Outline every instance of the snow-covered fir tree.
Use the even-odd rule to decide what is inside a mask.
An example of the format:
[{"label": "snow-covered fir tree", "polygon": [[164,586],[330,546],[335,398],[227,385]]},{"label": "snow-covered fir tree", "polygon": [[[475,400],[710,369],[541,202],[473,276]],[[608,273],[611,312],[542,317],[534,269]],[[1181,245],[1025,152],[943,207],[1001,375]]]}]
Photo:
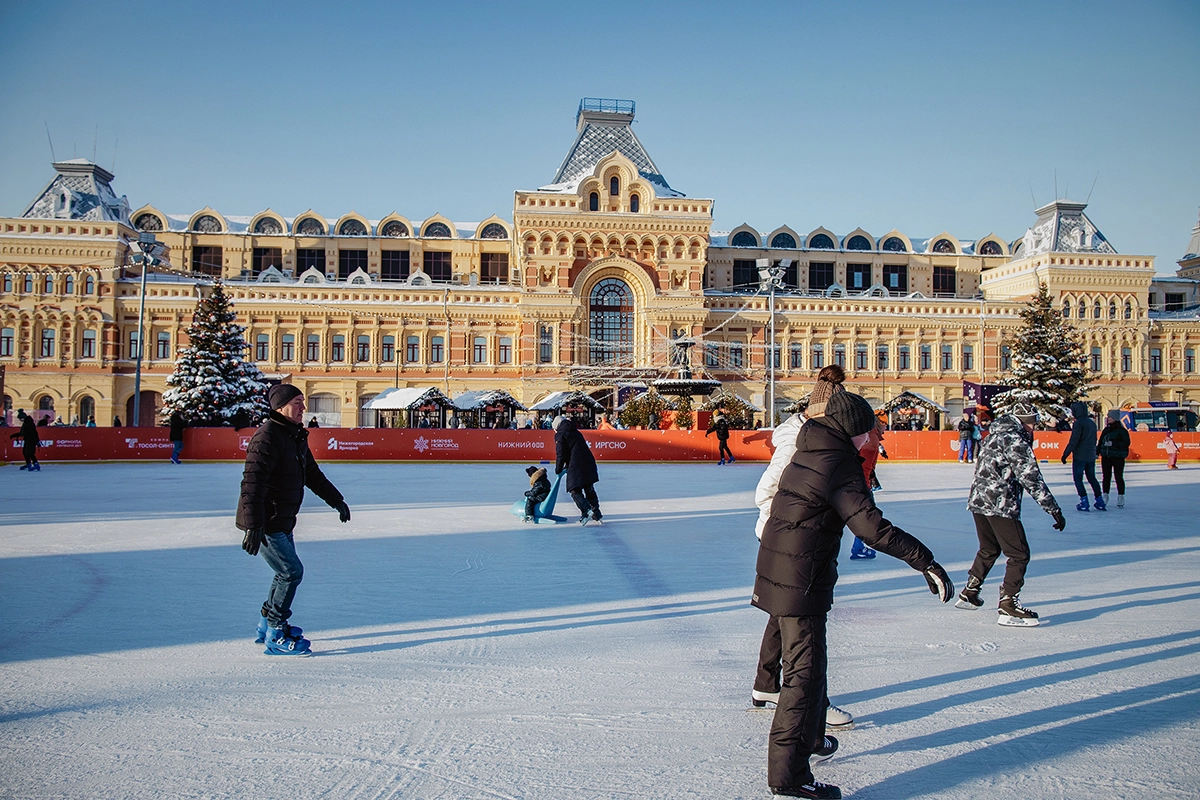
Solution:
[{"label": "snow-covered fir tree", "polygon": [[247,426],[259,424],[268,412],[266,394],[268,387],[260,370],[244,358],[248,346],[243,337],[244,327],[236,324],[232,304],[219,281],[214,284],[210,293],[199,301],[187,334],[191,343],[179,351],[174,372],[165,381],[170,388],[163,394],[163,413],[168,417],[178,410],[191,426],[222,426],[232,424]]},{"label": "snow-covered fir tree", "polygon": [[1045,284],[1040,283],[1038,292],[1020,313],[1024,325],[1007,344],[1011,347],[1012,373],[1001,378],[997,384],[1011,388],[995,396],[992,403],[994,412],[1003,413],[1018,403],[1030,404],[1038,409],[1044,419],[1061,417],[1072,402],[1086,398],[1090,383],[1090,372],[1086,366],[1082,344],[1076,331],[1054,307]]}]

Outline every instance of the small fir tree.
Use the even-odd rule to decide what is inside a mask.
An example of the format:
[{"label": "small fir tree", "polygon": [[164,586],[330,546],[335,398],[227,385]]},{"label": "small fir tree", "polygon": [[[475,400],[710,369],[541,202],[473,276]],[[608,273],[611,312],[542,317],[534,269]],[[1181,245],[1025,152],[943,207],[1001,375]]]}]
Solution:
[{"label": "small fir tree", "polygon": [[1037,408],[1043,417],[1060,417],[1071,403],[1086,397],[1089,389],[1090,375],[1078,333],[1054,307],[1045,284],[1040,283],[1038,292],[1020,313],[1024,324],[1009,344],[1012,349],[1012,372],[998,380],[999,385],[1011,388],[993,397],[992,408],[997,413],[1004,413],[1018,403],[1029,404]]},{"label": "small fir tree", "polygon": [[755,409],[736,395],[721,392],[708,400],[702,407],[706,410],[711,410],[715,413],[718,408],[723,408],[730,428],[744,430],[752,427]]},{"label": "small fir tree", "polygon": [[190,425],[224,426],[233,423],[246,426],[259,424],[268,412],[266,400],[267,385],[260,370],[244,358],[247,345],[243,337],[244,327],[236,324],[231,302],[218,280],[208,296],[199,302],[187,332],[190,343],[179,350],[174,372],[165,381],[170,388],[163,395],[163,413],[168,417],[178,410]]},{"label": "small fir tree", "polygon": [[656,414],[661,426],[662,412],[672,406],[652,386],[648,391],[628,401],[619,414],[620,422],[627,428],[648,427],[650,413]]},{"label": "small fir tree", "polygon": [[686,395],[680,395],[676,404],[676,410],[675,423],[681,429],[691,429],[694,425],[694,419],[692,401],[690,396]]}]

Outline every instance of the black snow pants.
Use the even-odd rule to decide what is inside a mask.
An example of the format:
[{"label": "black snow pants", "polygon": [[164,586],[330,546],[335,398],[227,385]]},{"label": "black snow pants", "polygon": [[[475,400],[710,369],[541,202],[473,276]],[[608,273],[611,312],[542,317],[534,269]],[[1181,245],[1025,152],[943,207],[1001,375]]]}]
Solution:
[{"label": "black snow pants", "polygon": [[1024,527],[1019,520],[973,513],[980,548],[968,573],[983,582],[1001,553],[1007,557],[1007,561],[1004,580],[1001,586],[1001,594],[1015,597],[1021,591],[1030,557],[1030,550]]},{"label": "black snow pants", "polygon": [[782,650],[782,682],[779,701],[769,736],[768,761],[768,786],[774,790],[797,788],[814,780],[809,764],[809,757],[822,746],[825,734],[827,653],[826,648],[826,615],[797,617],[778,617]]},{"label": "black snow pants", "polygon": [[1118,495],[1125,495],[1124,469],[1126,459],[1122,457],[1117,457],[1101,456],[1103,491],[1105,495],[1109,494],[1112,479],[1115,478]]},{"label": "black snow pants", "polygon": [[599,501],[594,489],[594,484],[588,484],[570,491],[570,495],[581,512],[581,515],[586,516],[590,514],[592,518],[598,520],[602,518],[599,506]]},{"label": "black snow pants", "polygon": [[759,660],[753,687],[755,691],[772,694],[780,692],[781,676],[782,644],[779,621],[776,616],[770,615],[764,631],[760,648]]}]

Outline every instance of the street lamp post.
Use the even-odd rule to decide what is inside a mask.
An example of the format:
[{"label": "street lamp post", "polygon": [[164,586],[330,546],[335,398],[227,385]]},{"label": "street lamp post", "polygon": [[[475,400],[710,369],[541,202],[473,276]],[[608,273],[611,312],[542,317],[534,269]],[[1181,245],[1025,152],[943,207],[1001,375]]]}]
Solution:
[{"label": "street lamp post", "polygon": [[141,265],[137,344],[135,364],[135,379],[132,424],[136,429],[140,424],[140,410],[141,404],[140,391],[142,359],[144,350],[144,311],[145,305],[147,273],[164,249],[153,233],[140,232],[138,242],[141,253],[134,256],[134,262]]},{"label": "street lamp post", "polygon": [[769,291],[769,344],[767,352],[768,394],[768,413],[767,427],[774,428],[775,408],[775,372],[774,363],[776,356],[775,325],[775,309],[774,302],[776,289],[783,287],[783,275],[791,263],[791,259],[783,259],[777,264],[772,265],[770,259],[756,259],[762,289]]}]

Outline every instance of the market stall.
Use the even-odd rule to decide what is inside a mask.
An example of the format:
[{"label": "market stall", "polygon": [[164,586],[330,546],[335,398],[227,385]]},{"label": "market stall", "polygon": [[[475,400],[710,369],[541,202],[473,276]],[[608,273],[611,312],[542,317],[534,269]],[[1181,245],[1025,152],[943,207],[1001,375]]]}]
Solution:
[{"label": "market stall", "polygon": [[939,430],[942,416],[948,413],[946,407],[916,392],[904,391],[899,395],[884,403],[876,410],[886,414],[890,430]]},{"label": "market stall", "polygon": [[403,428],[441,428],[445,426],[448,410],[453,409],[453,401],[435,387],[409,387],[387,389],[363,405],[364,409],[378,412],[382,427]]},{"label": "market stall", "polygon": [[461,427],[470,428],[512,428],[517,411],[527,411],[526,407],[505,390],[496,390],[479,390],[464,392],[453,399],[455,413]]}]

